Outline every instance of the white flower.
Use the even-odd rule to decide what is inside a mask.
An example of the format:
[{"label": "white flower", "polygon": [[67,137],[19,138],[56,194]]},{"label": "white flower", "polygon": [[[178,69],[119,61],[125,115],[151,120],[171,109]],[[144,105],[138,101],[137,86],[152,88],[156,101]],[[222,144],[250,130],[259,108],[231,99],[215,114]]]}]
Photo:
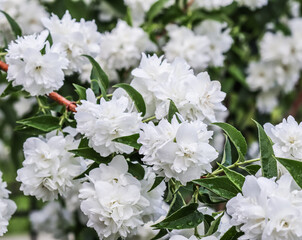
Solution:
[{"label": "white flower", "polygon": [[140,114],[133,111],[134,105],[129,109],[129,101],[128,97],[122,96],[118,98],[114,94],[111,100],[107,101],[102,98],[99,105],[96,102],[96,98],[91,89],[86,90],[87,100],[82,100],[80,105],[78,105],[77,110],[75,114],[75,118],[77,122],[77,131],[83,134],[89,139],[89,145],[102,156],[107,156],[114,152],[121,153],[130,153],[133,151],[133,147],[112,141],[113,139],[134,134],[139,132],[139,124],[141,120]]},{"label": "white flower", "polygon": [[[13,86],[21,85],[23,88],[33,96],[47,94],[55,90],[57,90],[63,85],[64,75],[63,70],[67,68],[68,62],[64,55],[57,52],[57,45],[50,47],[46,39],[48,35],[48,31],[44,31],[39,35],[33,35],[19,38],[8,46],[8,53],[6,56],[6,61],[9,65],[7,79],[13,82]],[[45,54],[40,53],[42,49],[45,49]]]},{"label": "white flower", "polygon": [[[176,235],[172,236],[169,240],[199,240],[195,237],[197,236],[192,236],[189,238],[187,238],[181,235]],[[212,240],[216,240],[216,238],[209,238],[207,237],[202,239]]]},{"label": "white flower", "polygon": [[283,176],[276,182],[272,179],[262,178],[264,177],[257,178],[253,176],[247,176],[242,189],[242,193],[231,199],[227,204],[227,211],[231,218],[231,224],[239,227],[243,233],[245,234],[238,239],[249,239],[254,240],[261,239],[266,240],[289,239],[300,239],[302,236],[302,232],[300,227],[302,210],[301,206],[302,194],[301,190],[296,187],[291,176],[287,174]]},{"label": "white flower", "polygon": [[17,206],[16,205],[12,200],[8,199],[10,191],[6,190],[7,186],[6,182],[3,182],[2,179],[2,173],[0,170],[0,236],[3,236],[7,231],[7,227],[9,224],[9,220],[16,210]]},{"label": "white flower", "polygon": [[87,22],[83,19],[79,22],[72,18],[67,10],[62,19],[60,19],[54,14],[49,18],[43,18],[42,20],[43,24],[50,32],[54,43],[59,43],[62,47],[62,51],[64,51],[69,61],[68,69],[65,71],[67,74],[71,74],[74,72],[81,72],[81,66],[88,61],[81,55],[85,54],[94,57],[100,52],[100,48],[101,34],[97,31],[97,27],[94,21],[87,21]]},{"label": "white flower", "polygon": [[225,22],[222,23],[214,20],[205,20],[195,27],[194,28],[194,32],[199,35],[202,36],[206,36],[210,41],[209,49],[207,54],[209,55],[210,59],[209,65],[214,66],[223,66],[223,64],[225,57],[223,54],[227,52],[231,47],[233,40],[231,36],[230,35],[230,30],[232,29],[227,28],[227,23]]},{"label": "white flower", "polygon": [[157,46],[149,40],[148,36],[141,28],[128,26],[126,22],[119,20],[116,26],[110,33],[108,32],[102,34],[100,47],[102,51],[100,56],[107,65],[109,69],[119,70],[124,69],[128,69],[132,67],[137,65],[141,57],[141,53],[147,51],[155,51]]},{"label": "white flower", "polygon": [[72,226],[73,224],[73,218],[72,213],[63,208],[60,203],[56,202],[51,202],[46,205],[40,210],[36,210],[30,213],[30,216],[29,216],[31,224],[34,230],[38,232],[44,232],[52,234],[54,237],[59,238],[66,237],[66,230]]},{"label": "white flower", "polygon": [[97,168],[92,170],[88,175],[89,182],[85,182],[80,190],[79,198],[82,199],[81,209],[89,218],[87,226],[94,228],[97,232],[100,239],[111,239],[115,240],[120,237],[124,238],[136,232],[136,228],[144,223],[143,219],[144,211],[151,206],[150,202],[141,193],[141,184],[138,180],[128,173],[128,166],[124,157],[119,155],[113,158],[109,165],[102,164]]},{"label": "white flower", "polygon": [[239,4],[240,5],[245,6],[251,9],[252,10],[256,10],[254,9],[260,8],[268,4],[268,0],[236,0]]},{"label": "white flower", "polygon": [[206,0],[197,0],[196,2],[195,0],[192,6],[194,8],[203,8],[209,11],[216,10],[222,7],[224,7],[229,5],[234,1],[232,0],[210,0],[212,1]]},{"label": "white flower", "polygon": [[153,123],[143,124],[140,127],[142,128],[138,142],[142,144],[139,153],[145,156],[142,160],[148,165],[152,165],[154,171],[161,175],[165,176],[167,179],[174,178],[184,184],[199,177],[207,172],[211,172],[212,167],[210,163],[217,158],[218,154],[214,148],[209,144],[209,140],[214,132],[207,131],[207,126],[203,123],[199,121],[188,123],[187,122],[179,123],[174,116],[171,125],[166,119],[162,119],[156,127]]},{"label": "white flower", "polygon": [[178,27],[177,25],[168,25],[166,28],[168,32],[169,38],[170,38],[168,42],[163,48],[166,57],[169,61],[173,61],[176,57],[180,57],[184,59],[194,68],[199,70],[204,69],[208,66],[210,59],[208,55],[210,44],[210,40],[205,36],[201,36],[197,35],[190,29],[183,26]]},{"label": "white flower", "polygon": [[169,63],[161,57],[159,59],[156,55],[150,56],[143,55],[140,66],[132,71],[134,78],[131,85],[141,93],[145,100],[147,107],[147,116],[155,114],[158,119],[165,117],[168,113],[169,104],[171,99],[173,101],[181,114],[186,120],[201,120],[205,119],[211,122],[216,120],[216,115],[220,112],[227,110],[222,104],[222,102],[225,97],[225,93],[221,91],[221,84],[217,81],[211,81],[209,75],[205,72],[198,74],[196,77],[189,65],[182,59],[178,58],[171,64]]},{"label": "white flower", "polygon": [[257,96],[256,101],[256,105],[259,112],[264,113],[271,113],[278,104],[278,100],[277,97],[279,93],[279,91],[274,90],[270,90],[272,91],[262,92]]},{"label": "white flower", "polygon": [[29,195],[34,196],[38,199],[42,199],[44,201],[50,201],[56,199],[58,195],[65,196],[67,195],[68,191],[72,190],[74,182],[73,178],[80,174],[82,170],[81,163],[81,158],[72,156],[74,155],[67,151],[78,148],[79,140],[75,141],[72,136],[68,135],[65,137],[61,135],[56,136],[54,133],[49,133],[46,138],[38,138],[34,137],[27,139],[24,145],[24,151],[25,159],[23,162],[23,167],[17,171],[17,181],[21,182],[21,189],[25,195]]},{"label": "white flower", "polygon": [[298,124],[292,116],[290,116],[286,119],[283,119],[282,123],[280,123],[275,126],[267,122],[264,126],[265,131],[270,138],[272,139],[273,143],[274,154],[278,157],[288,158],[298,160],[302,160],[302,123]]}]

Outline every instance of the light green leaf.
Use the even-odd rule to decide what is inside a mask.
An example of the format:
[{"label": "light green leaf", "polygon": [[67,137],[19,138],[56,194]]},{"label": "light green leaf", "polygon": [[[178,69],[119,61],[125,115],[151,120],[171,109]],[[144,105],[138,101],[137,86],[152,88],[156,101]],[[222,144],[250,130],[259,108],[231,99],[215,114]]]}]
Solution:
[{"label": "light green leaf", "polygon": [[56,129],[60,128],[60,126],[59,122],[60,122],[59,118],[51,116],[52,115],[40,115],[42,116],[37,116],[21,120],[17,121],[18,124],[26,125],[27,126],[38,129],[45,132],[49,132]]},{"label": "light green leaf", "polygon": [[101,90],[102,95],[105,100],[108,100],[107,95],[107,93],[106,93],[109,86],[109,81],[108,77],[99,64],[95,59],[88,55],[81,55],[87,58],[91,63],[93,67],[92,69],[91,78],[97,80],[97,82]]},{"label": "light green leaf", "polygon": [[277,176],[277,164],[276,159],[275,159],[271,141],[265,132],[263,128],[258,122],[254,121],[256,123],[258,130],[259,142],[260,150],[261,158],[260,156],[261,163],[262,173],[264,177],[271,178]]},{"label": "light green leaf", "polygon": [[245,177],[239,173],[227,168],[227,167],[224,166],[218,163],[217,163],[224,171],[229,180],[241,191],[242,191],[242,187],[245,181]]},{"label": "light green leaf", "polygon": [[290,159],[282,158],[278,158],[280,157],[276,158],[288,171],[299,186],[300,187],[302,188],[302,162],[300,161]]},{"label": "light green leaf", "polygon": [[142,113],[142,115],[143,117],[146,113],[146,107],[145,102],[141,94],[135,89],[130,85],[125,83],[121,83],[113,86],[113,87],[118,88],[119,87],[125,90],[134,102],[135,105],[138,111]]},{"label": "light green leaf", "polygon": [[86,88],[83,87],[79,85],[75,84],[72,85],[74,86],[76,90],[75,90],[78,95],[80,100],[85,99],[86,99]]},{"label": "light green leaf", "polygon": [[147,14],[147,18],[149,22],[153,22],[151,21],[161,12],[165,5],[169,0],[159,0],[155,2],[150,8]]},{"label": "light green leaf", "polygon": [[217,176],[219,177],[209,178],[204,178],[191,181],[201,186],[206,188],[217,195],[222,197],[226,199],[230,199],[234,197],[240,192],[234,184],[225,176]]},{"label": "light green leaf", "polygon": [[218,123],[213,123],[213,124],[218,126],[223,129],[230,139],[236,148],[239,156],[239,160],[242,161],[246,160],[244,158],[247,152],[247,144],[245,139],[241,133],[240,131],[239,131],[234,127],[229,124],[220,122],[216,122]]},{"label": "light green leaf", "polygon": [[125,136],[113,139],[112,141],[120,143],[131,146],[132,147],[138,150],[139,150],[142,145],[138,143],[137,144],[138,137],[139,139],[139,134],[132,134],[134,135]]},{"label": "light green leaf", "polygon": [[224,213],[220,214],[214,221],[212,221],[210,226],[206,234],[206,236],[208,236],[214,234],[217,230],[220,223],[222,216],[223,218]]},{"label": "light green leaf", "polygon": [[186,206],[180,209],[164,219],[163,221],[152,226],[161,229],[185,229],[197,227],[204,219],[204,217],[202,213],[201,213],[197,210],[198,206],[198,204],[197,203],[193,203],[191,204]]},{"label": "light green leaf", "polygon": [[13,31],[15,36],[18,37],[18,36],[22,36],[22,31],[20,27],[17,23],[10,15],[5,12],[1,10],[0,9],[0,13],[1,11],[5,16],[11,27],[12,31]]}]

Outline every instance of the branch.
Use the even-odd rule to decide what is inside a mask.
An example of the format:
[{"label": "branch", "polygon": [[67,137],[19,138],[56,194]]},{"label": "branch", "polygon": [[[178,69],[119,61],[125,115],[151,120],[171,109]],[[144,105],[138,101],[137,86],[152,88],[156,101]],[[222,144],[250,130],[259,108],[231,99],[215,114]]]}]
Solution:
[{"label": "branch", "polygon": [[[68,100],[62,96],[55,92],[53,92],[51,93],[47,96],[61,105],[65,105],[68,111],[76,112],[76,109],[77,105],[75,103]],[[0,69],[6,72],[8,71],[8,64],[4,63],[5,62],[0,61]]]}]

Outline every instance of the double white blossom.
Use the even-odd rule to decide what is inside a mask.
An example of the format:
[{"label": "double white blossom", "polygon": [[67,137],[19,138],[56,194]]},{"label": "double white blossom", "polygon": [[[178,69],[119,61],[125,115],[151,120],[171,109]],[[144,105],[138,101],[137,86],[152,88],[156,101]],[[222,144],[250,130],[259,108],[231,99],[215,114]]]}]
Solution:
[{"label": "double white blossom", "polygon": [[17,208],[16,204],[12,201],[13,200],[8,199],[10,191],[6,190],[7,186],[6,182],[3,182],[2,179],[2,173],[0,170],[0,236],[2,236],[7,232],[7,228],[9,224],[9,221],[12,215],[13,215]]},{"label": "double white blossom", "polygon": [[119,97],[114,94],[111,100],[107,102],[103,97],[98,105],[97,100],[91,89],[86,90],[87,100],[82,100],[80,105],[78,105],[75,117],[77,124],[77,131],[89,139],[89,145],[102,156],[107,156],[114,152],[119,153],[130,153],[133,151],[133,147],[120,143],[112,141],[113,139],[134,134],[139,132],[139,124],[141,120],[140,114],[134,111],[134,104],[131,104],[129,98],[125,96],[121,96]]},{"label": "double white blossom", "polygon": [[187,122],[179,123],[175,116],[170,124],[166,119],[162,119],[156,127],[152,122],[146,124],[142,124],[141,127],[140,137],[138,140],[142,145],[139,151],[140,154],[144,155],[143,160],[145,164],[152,166],[153,170],[159,174],[166,177],[167,179],[174,178],[184,184],[194,179],[196,179],[207,172],[211,172],[211,162],[217,158],[218,154],[214,148],[209,143],[209,139],[212,137],[213,131],[207,131],[207,125],[199,121],[189,123]]},{"label": "double white blossom", "polygon": [[146,176],[142,183],[130,174],[128,172],[128,164],[123,156],[117,155],[108,165],[102,164],[98,168],[94,169],[90,172],[88,177],[89,181],[84,183],[80,191],[79,199],[82,199],[81,205],[81,209],[88,218],[87,226],[94,228],[97,232],[100,239],[111,239],[115,240],[120,237],[124,238],[130,235],[135,234],[137,227],[143,225],[145,221],[144,216],[156,214],[156,212],[150,212],[155,209],[154,203],[160,199],[155,199],[155,196],[160,197],[163,193],[159,194],[157,191],[153,197],[151,192],[147,194],[145,188],[141,186],[148,182],[150,182],[148,186],[152,185],[154,181],[152,183],[153,176],[150,180],[148,176]]},{"label": "double white blossom", "polygon": [[[67,69],[68,61],[65,57],[65,55],[60,52],[60,46],[56,45],[50,47],[49,43],[46,39],[48,35],[48,31],[43,31],[41,34],[37,35],[36,34],[23,37],[19,37],[16,41],[9,44],[6,57],[6,61],[9,65],[7,77],[8,81],[12,81],[13,86],[21,85],[23,88],[33,96],[47,94],[55,90],[57,90],[63,85],[64,75],[63,69]],[[44,48],[45,54],[40,53]]]},{"label": "double white blossom", "polygon": [[257,178],[253,176],[247,176],[242,189],[242,194],[240,193],[235,197],[230,200],[227,204],[227,212],[231,217],[231,224],[239,227],[239,228],[245,234],[238,239],[247,239],[254,240],[261,239],[266,240],[289,239],[300,239],[302,236],[301,224],[302,210],[301,205],[302,195],[302,191],[296,187],[291,176],[288,174],[284,175],[276,182],[272,179],[262,178],[264,177]]},{"label": "double white blossom", "polygon": [[53,132],[47,135],[46,138],[41,138],[33,137],[27,139],[23,146],[24,150],[25,159],[23,162],[23,167],[17,171],[17,181],[21,182],[21,189],[25,195],[29,195],[34,196],[38,199],[42,199],[44,201],[50,201],[58,198],[58,195],[66,196],[71,189],[73,188],[74,182],[73,178],[80,174],[83,169],[81,165],[82,158],[74,157],[74,155],[67,151],[78,148],[79,140],[75,141],[73,137],[69,135],[65,137],[62,135],[57,135]]},{"label": "double white blossom", "polygon": [[256,10],[254,9],[260,8],[267,5],[269,1],[267,0],[236,0],[239,4],[239,5],[247,7],[251,9],[252,10]]},{"label": "double white blossom", "polygon": [[81,55],[85,54],[94,57],[100,52],[100,48],[101,34],[97,30],[97,26],[94,21],[86,21],[82,18],[78,23],[74,18],[73,20],[68,10],[61,19],[56,15],[53,14],[50,18],[43,18],[42,20],[43,24],[49,31],[55,44],[57,43],[61,45],[62,50],[66,55],[69,61],[68,67],[65,71],[66,74],[71,74],[74,72],[81,72],[82,66],[88,61]]},{"label": "double white blossom", "polygon": [[216,121],[216,116],[218,113],[226,110],[226,108],[221,104],[225,97],[225,93],[221,91],[221,84],[217,81],[211,81],[209,76],[205,71],[195,76],[192,69],[190,67],[183,59],[178,58],[171,63],[169,63],[161,57],[160,58],[155,55],[151,56],[143,55],[140,66],[132,71],[134,78],[131,83],[132,86],[141,93],[147,106],[147,115],[155,115],[159,120],[167,115],[170,102],[170,98],[175,103],[181,115],[188,120],[196,120],[196,119],[209,121],[211,122]]},{"label": "double white blossom", "polygon": [[192,6],[194,8],[201,8],[205,9],[209,11],[216,10],[229,5],[233,3],[233,0],[210,0],[212,1],[204,0],[203,0],[194,1],[194,2]]}]

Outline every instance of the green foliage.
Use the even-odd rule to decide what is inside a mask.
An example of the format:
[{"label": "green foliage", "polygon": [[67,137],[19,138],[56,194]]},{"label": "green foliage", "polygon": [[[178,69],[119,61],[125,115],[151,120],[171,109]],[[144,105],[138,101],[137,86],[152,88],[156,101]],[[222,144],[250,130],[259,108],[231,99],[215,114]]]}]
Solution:
[{"label": "green foliage", "polygon": [[7,86],[3,92],[0,97],[3,98],[1,97],[5,97],[14,93],[17,93],[21,91],[22,90],[22,86],[17,86],[13,87],[12,84],[12,82],[9,82]]},{"label": "green foliage", "polygon": [[160,184],[161,184],[161,183],[164,179],[164,177],[156,177],[154,182],[151,188],[150,187],[150,191],[149,189],[148,192],[152,191],[154,189]]},{"label": "green foliage", "polygon": [[271,141],[260,124],[255,121],[256,124],[258,129],[259,141],[260,151],[261,155],[260,160],[261,158],[261,164],[262,172],[263,176],[269,178],[277,176],[277,166],[276,159],[275,159]]},{"label": "green foliage", "polygon": [[125,136],[113,139],[112,141],[128,145],[138,150],[140,149],[141,145],[142,144],[137,143],[138,137],[139,139],[139,134],[132,134],[134,135]]},{"label": "green foliage", "polygon": [[242,191],[242,187],[244,183],[245,179],[245,177],[239,173],[227,168],[227,167],[224,166],[218,163],[217,163],[223,170],[230,181],[241,191]]},{"label": "green foliage", "polygon": [[226,134],[225,137],[226,138],[224,148],[222,160],[221,164],[225,166],[228,166],[232,164],[232,156],[231,145],[229,140]]},{"label": "green foliage", "polygon": [[168,113],[167,120],[171,123],[172,120],[174,116],[174,114],[179,122],[180,122],[180,121],[176,113],[179,113],[179,111],[176,106],[174,102],[171,99],[170,101]]},{"label": "green foliage", "polygon": [[20,27],[17,23],[10,15],[5,12],[1,10],[0,11],[0,12],[4,14],[11,27],[11,28],[15,35],[15,37],[22,36],[22,31]]},{"label": "green foliage", "polygon": [[42,131],[46,133],[60,128],[61,127],[59,123],[60,122],[59,118],[51,116],[52,115],[39,115],[41,116],[37,116],[21,120],[17,121],[17,123],[23,125],[34,128]]},{"label": "green foliage", "polygon": [[162,221],[152,226],[161,229],[170,229],[168,230],[177,229],[182,229],[193,228],[199,225],[204,219],[204,217],[202,213],[201,213],[197,210],[198,206],[198,204],[197,203],[193,203],[184,207],[183,207],[169,216],[167,217]]},{"label": "green foliage", "polygon": [[113,86],[113,87],[117,88],[121,88],[125,90],[134,102],[135,105],[138,111],[142,113],[141,117],[145,116],[146,112],[146,107],[145,102],[141,94],[131,86],[128,84],[124,83],[120,83]]},{"label": "green foliage", "polygon": [[289,159],[284,158],[280,158],[278,157],[277,159],[288,171],[292,176],[293,178],[299,186],[301,189],[302,187],[302,162],[300,161]]},{"label": "green foliage", "polygon": [[79,97],[79,101],[80,100],[86,99],[86,88],[83,87],[77,84],[73,84],[73,85],[75,88],[75,90]]},{"label": "green foliage", "polygon": [[111,161],[112,157],[101,157],[99,153],[96,152],[96,151],[89,147],[83,147],[85,148],[80,148],[68,151],[75,154],[75,156],[83,157],[83,158],[92,160],[98,163],[109,163]]}]

